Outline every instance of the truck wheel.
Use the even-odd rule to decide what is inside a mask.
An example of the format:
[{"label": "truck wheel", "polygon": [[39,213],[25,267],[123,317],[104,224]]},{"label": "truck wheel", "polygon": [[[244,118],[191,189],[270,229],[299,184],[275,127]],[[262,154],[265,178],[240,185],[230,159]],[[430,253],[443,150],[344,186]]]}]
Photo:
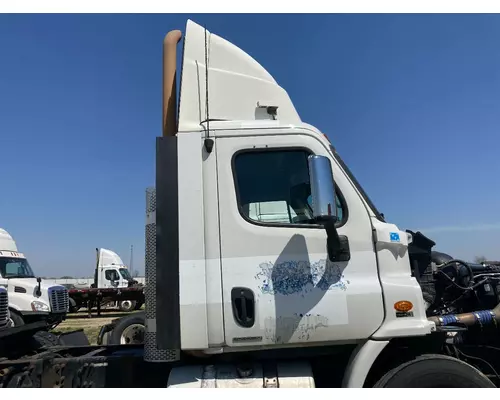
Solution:
[{"label": "truck wheel", "polygon": [[124,300],[119,303],[119,309],[124,312],[130,312],[134,310],[136,305],[136,301],[128,300]]},{"label": "truck wheel", "polygon": [[401,365],[389,371],[375,384],[374,388],[494,388],[496,387],[487,377],[474,367],[460,360],[451,357],[440,355],[424,355]]},{"label": "truck wheel", "polygon": [[132,344],[144,344],[145,320],[145,313],[141,312],[138,312],[119,319],[110,334],[108,343],[109,345]]},{"label": "truck wheel", "polygon": [[12,310],[10,310],[10,317],[9,321],[10,323],[10,327],[16,327],[24,325],[25,323],[21,315],[16,312]]}]

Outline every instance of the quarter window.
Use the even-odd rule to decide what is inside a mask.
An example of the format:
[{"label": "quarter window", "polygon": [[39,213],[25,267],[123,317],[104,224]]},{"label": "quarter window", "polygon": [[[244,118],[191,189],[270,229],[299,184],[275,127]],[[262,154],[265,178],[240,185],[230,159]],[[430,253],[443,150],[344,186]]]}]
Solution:
[{"label": "quarter window", "polygon": [[[237,189],[238,206],[242,215],[246,218],[259,223],[280,224],[316,224],[312,213],[308,161],[309,152],[302,150],[274,150],[270,151],[250,151],[237,154],[234,161],[234,170]],[[342,204],[337,195],[337,209],[339,220],[342,221],[344,214]]]}]

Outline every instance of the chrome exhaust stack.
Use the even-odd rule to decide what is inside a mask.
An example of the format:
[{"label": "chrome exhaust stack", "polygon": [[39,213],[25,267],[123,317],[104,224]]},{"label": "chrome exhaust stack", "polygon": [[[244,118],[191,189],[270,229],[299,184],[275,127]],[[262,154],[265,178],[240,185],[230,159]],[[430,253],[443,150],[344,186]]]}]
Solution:
[{"label": "chrome exhaust stack", "polygon": [[177,51],[177,45],[183,36],[180,30],[173,30],[168,32],[163,41],[163,103],[162,126],[162,134],[164,137],[171,136],[175,136],[177,132],[177,118],[176,114],[177,110],[176,81]]}]

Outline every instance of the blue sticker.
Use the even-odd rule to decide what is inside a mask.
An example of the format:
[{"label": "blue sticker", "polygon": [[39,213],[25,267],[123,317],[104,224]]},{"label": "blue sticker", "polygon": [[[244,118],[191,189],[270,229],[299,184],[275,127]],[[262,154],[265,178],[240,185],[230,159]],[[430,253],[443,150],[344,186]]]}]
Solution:
[{"label": "blue sticker", "polygon": [[400,242],[400,238],[399,234],[395,232],[391,232],[390,235],[390,241],[393,242]]}]

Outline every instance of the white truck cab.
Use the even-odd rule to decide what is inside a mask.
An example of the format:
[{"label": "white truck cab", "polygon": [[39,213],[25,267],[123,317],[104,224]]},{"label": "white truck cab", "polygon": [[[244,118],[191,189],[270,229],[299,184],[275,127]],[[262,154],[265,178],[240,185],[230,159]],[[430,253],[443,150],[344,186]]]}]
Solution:
[{"label": "white truck cab", "polygon": [[[411,273],[408,251],[409,235],[384,219],[345,165],[324,133],[302,121],[288,94],[260,64],[235,45],[188,20],[184,38],[180,92],[177,117],[174,85],[169,80],[164,87],[164,132],[157,142],[156,196],[148,208],[146,227],[146,304],[146,360],[177,360],[181,351],[225,352],[333,345],[363,341],[371,343],[397,337],[429,335],[435,326],[428,320],[420,286]],[[164,79],[171,79],[175,74],[176,41],[181,39],[181,31],[172,31],[164,41],[165,53],[171,52],[171,68],[166,55]],[[411,305],[411,311],[398,313],[399,304]]]},{"label": "white truck cab", "polygon": [[0,285],[8,290],[8,307],[10,311],[10,326],[18,326],[30,322],[34,322],[38,320],[46,320],[51,323],[57,323],[65,319],[69,304],[68,292],[63,286],[54,284],[46,284],[41,278],[37,278],[24,254],[19,252],[16,243],[10,234],[5,230],[0,228]]},{"label": "white truck cab", "polygon": [[[163,132],[157,140],[155,189],[146,191],[146,311],[119,319],[100,332],[110,332],[110,342],[132,345],[144,322],[144,360],[149,363],[146,374],[136,374],[139,364],[115,361],[126,352],[109,347],[115,362],[106,363],[100,348],[93,363],[76,348],[77,357],[105,369],[101,381],[107,381],[107,376],[131,377],[121,384],[135,383],[135,387],[150,386],[176,388],[296,388],[300,387],[489,388],[500,386],[499,365],[495,349],[499,349],[500,293],[494,290],[500,278],[500,270],[488,268],[479,269],[460,260],[438,261],[430,252],[435,243],[418,232],[400,230],[396,225],[386,222],[323,133],[302,121],[287,93],[259,63],[236,46],[189,20],[184,35],[180,96],[177,103],[175,83],[177,45],[183,33],[171,30],[164,39]],[[121,260],[105,261],[103,256],[102,273],[109,264],[119,273]],[[55,386],[60,383],[60,363],[54,364],[52,377]],[[81,386],[81,380],[64,379],[71,385]],[[109,370],[113,364],[127,373]],[[100,376],[95,367],[89,376]],[[82,385],[93,386],[91,377]],[[260,45],[270,46],[269,37]]]},{"label": "white truck cab", "polygon": [[95,280],[98,288],[124,288],[129,286],[129,282],[134,281],[127,267],[117,253],[107,249],[102,248],[97,250],[97,259],[96,278]]}]

